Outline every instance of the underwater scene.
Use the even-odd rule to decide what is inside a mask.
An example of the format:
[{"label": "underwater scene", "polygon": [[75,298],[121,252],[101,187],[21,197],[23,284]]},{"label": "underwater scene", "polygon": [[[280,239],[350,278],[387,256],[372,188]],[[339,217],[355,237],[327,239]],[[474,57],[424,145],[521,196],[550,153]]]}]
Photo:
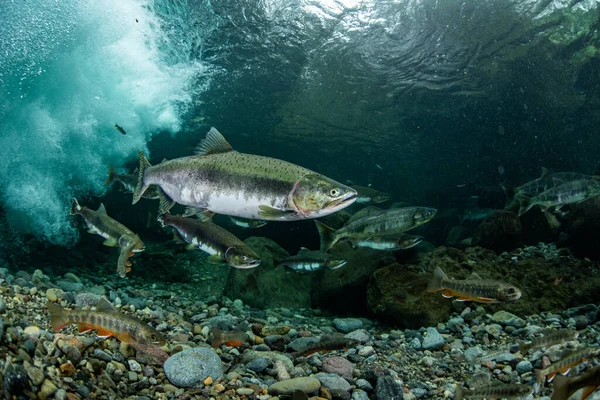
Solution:
[{"label": "underwater scene", "polygon": [[96,399],[351,400],[490,399],[600,400],[600,190],[600,2],[596,0],[488,0],[459,2],[432,0],[4,0],[0,6],[0,399]]}]

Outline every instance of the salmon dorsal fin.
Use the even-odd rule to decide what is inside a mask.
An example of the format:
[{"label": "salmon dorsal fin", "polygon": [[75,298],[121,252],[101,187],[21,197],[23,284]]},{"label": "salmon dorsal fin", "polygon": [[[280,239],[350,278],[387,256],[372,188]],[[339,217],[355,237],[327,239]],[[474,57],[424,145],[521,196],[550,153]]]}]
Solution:
[{"label": "salmon dorsal fin", "polygon": [[107,214],[105,207],[102,202],[101,204],[100,202],[100,205],[97,210],[98,213]]},{"label": "salmon dorsal fin", "polygon": [[105,298],[103,296],[98,302],[95,307],[96,307],[96,311],[107,312],[117,312],[116,308]]},{"label": "salmon dorsal fin", "polygon": [[345,223],[347,224],[351,222],[355,221],[361,218],[367,217],[379,214],[383,212],[384,210],[378,207],[374,206],[369,206],[362,209],[350,217],[350,219]]},{"label": "salmon dorsal fin", "polygon": [[545,167],[541,167],[541,178],[543,178],[551,173],[550,169],[549,169]]},{"label": "salmon dorsal fin", "polygon": [[225,153],[233,150],[232,147],[223,136],[216,128],[212,127],[204,139],[199,143],[195,149],[194,154],[202,156],[213,154]]},{"label": "salmon dorsal fin", "polygon": [[473,273],[466,279],[469,280],[483,280],[483,278],[476,273],[475,272],[471,272]]}]

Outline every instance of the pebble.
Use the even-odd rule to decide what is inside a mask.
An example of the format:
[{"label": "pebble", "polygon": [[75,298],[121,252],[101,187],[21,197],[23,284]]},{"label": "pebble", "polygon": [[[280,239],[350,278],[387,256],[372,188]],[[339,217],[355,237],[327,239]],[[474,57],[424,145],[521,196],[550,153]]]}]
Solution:
[{"label": "pebble", "polygon": [[533,370],[533,367],[530,361],[524,360],[522,361],[520,361],[516,366],[516,371],[522,374],[529,372]]},{"label": "pebble", "polygon": [[509,312],[503,310],[499,310],[491,316],[493,321],[503,325],[516,327],[517,328],[521,328],[526,325],[526,321],[519,317]]},{"label": "pebble", "polygon": [[335,374],[321,372],[313,376],[319,380],[322,385],[332,390],[341,390],[346,391],[350,390],[351,386],[345,379],[340,376]]},{"label": "pebble", "polygon": [[49,397],[53,395],[58,389],[58,387],[51,381],[47,379],[45,379],[42,384],[39,392],[38,397],[40,400],[44,400]]},{"label": "pebble", "polygon": [[[95,350],[94,348],[93,356],[98,359],[108,362],[112,361],[112,356],[100,349],[96,348]],[[72,360],[71,360],[72,362],[74,361]]]},{"label": "pebble", "polygon": [[360,319],[356,318],[336,318],[332,321],[335,328],[339,331],[343,333],[349,333],[363,327],[363,323]]},{"label": "pebble", "polygon": [[400,400],[403,399],[403,388],[401,384],[397,382],[390,376],[379,376],[377,379],[376,389],[375,390],[377,400],[383,400],[396,399]]},{"label": "pebble", "polygon": [[495,338],[501,337],[502,333],[502,327],[498,324],[491,324],[485,326],[484,330],[489,334]]},{"label": "pebble", "polygon": [[164,370],[165,374],[171,383],[178,387],[196,387],[208,377],[210,377],[215,380],[223,377],[223,365],[217,353],[213,349],[201,347],[203,348],[193,348],[184,350],[168,358],[164,364]]},{"label": "pebble", "polygon": [[371,336],[369,332],[367,330],[363,329],[357,329],[345,335],[344,337],[348,339],[354,340],[361,344],[364,344],[371,340]]},{"label": "pebble", "polygon": [[264,358],[260,357],[253,360],[252,360],[246,364],[246,368],[253,371],[257,373],[261,373],[272,366],[273,365],[272,361],[267,358]]},{"label": "pebble", "polygon": [[443,336],[438,332],[436,328],[430,327],[426,329],[426,334],[424,337],[422,344],[422,348],[426,350],[435,350],[441,348],[445,344],[445,340]]},{"label": "pebble", "polygon": [[142,368],[140,364],[135,360],[130,360],[132,359],[128,360],[129,368],[131,371],[138,372],[142,372]]},{"label": "pebble", "polygon": [[358,352],[359,355],[363,357],[367,357],[375,353],[375,350],[373,346],[363,346]]},{"label": "pebble", "polygon": [[312,394],[317,392],[321,386],[320,380],[315,377],[298,377],[287,380],[278,382],[271,385],[268,390],[270,395],[291,395],[295,390],[299,390],[307,394]]},{"label": "pebble", "polygon": [[254,392],[254,390],[250,388],[238,388],[236,391],[237,394],[243,396],[249,396],[253,394]]},{"label": "pebble", "polygon": [[5,313],[6,309],[6,304],[4,300],[0,297],[0,314],[1,314]]},{"label": "pebble", "polygon": [[323,361],[322,368],[323,371],[339,375],[345,378],[352,379],[354,370],[355,368],[353,363],[342,357],[336,356],[332,356],[327,358]]}]

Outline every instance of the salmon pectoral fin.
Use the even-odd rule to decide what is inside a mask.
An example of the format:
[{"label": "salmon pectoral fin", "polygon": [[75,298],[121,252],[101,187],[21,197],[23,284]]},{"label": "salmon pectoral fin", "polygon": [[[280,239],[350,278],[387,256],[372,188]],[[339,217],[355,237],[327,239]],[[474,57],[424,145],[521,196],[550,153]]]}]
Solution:
[{"label": "salmon pectoral fin", "polygon": [[112,336],[114,336],[115,335],[111,332],[104,329],[98,329],[97,332],[97,336],[100,337],[104,338]]},{"label": "salmon pectoral fin", "polygon": [[130,333],[126,332],[124,332],[117,335],[116,336],[120,341],[124,343],[131,344],[137,343],[137,341],[132,337]]},{"label": "salmon pectoral fin", "polygon": [[546,377],[547,382],[552,382],[552,381],[556,375],[557,373],[558,372],[553,372],[549,374]]},{"label": "salmon pectoral fin", "polygon": [[451,298],[455,297],[454,293],[449,289],[444,289],[442,292],[442,296],[445,298]]},{"label": "salmon pectoral fin", "polygon": [[597,389],[599,385],[597,384],[593,384],[595,385],[591,385],[584,388],[582,393],[581,396],[581,400],[585,400],[588,397]]},{"label": "salmon pectoral fin", "polygon": [[478,297],[473,299],[474,301],[482,303],[495,303],[496,301],[495,299],[482,297]]},{"label": "salmon pectoral fin", "polygon": [[91,326],[85,324],[79,323],[78,325],[77,323],[78,332],[80,333],[84,333],[89,331],[93,329]]}]

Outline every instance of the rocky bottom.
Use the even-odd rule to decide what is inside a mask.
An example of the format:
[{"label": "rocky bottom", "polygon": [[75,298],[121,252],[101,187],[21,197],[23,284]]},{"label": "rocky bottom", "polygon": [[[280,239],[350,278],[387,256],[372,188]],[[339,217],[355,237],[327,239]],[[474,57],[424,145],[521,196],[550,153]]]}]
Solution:
[{"label": "rocky bottom", "polygon": [[[37,270],[32,274],[20,271],[12,275],[5,269],[0,269],[0,352],[2,356],[2,389],[6,398],[69,399],[286,399],[296,390],[325,399],[422,399],[453,398],[457,384],[469,387],[470,379],[484,370],[500,382],[535,384],[534,368],[541,368],[559,359],[564,347],[597,346],[600,339],[600,324],[597,320],[597,307],[592,304],[567,310],[559,314],[532,315],[524,319],[504,311],[492,313],[474,303],[453,303],[454,312],[446,323],[414,330],[393,330],[363,318],[335,318],[313,309],[252,309],[239,300],[202,296],[191,285],[152,283],[136,278],[100,280],[70,273],[52,279]],[[98,339],[93,333],[78,334],[73,324],[57,333],[51,330],[46,302],[51,301],[66,307],[89,307],[104,295],[123,312],[150,323],[169,339],[163,348],[136,344],[127,345],[114,338]],[[530,339],[546,328],[582,330],[576,341],[527,354],[519,353],[518,341]],[[212,327],[227,331],[247,331],[247,341],[238,347],[210,346]],[[552,384],[547,384],[531,396],[544,398],[552,393]],[[324,344],[324,337],[338,340],[334,346]],[[600,363],[594,358],[574,369]]]}]

